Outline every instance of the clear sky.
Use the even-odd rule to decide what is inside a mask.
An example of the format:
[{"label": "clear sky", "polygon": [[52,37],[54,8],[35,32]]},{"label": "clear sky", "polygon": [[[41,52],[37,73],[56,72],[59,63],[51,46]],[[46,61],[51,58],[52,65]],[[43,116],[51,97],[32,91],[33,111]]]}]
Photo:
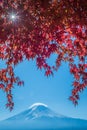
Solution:
[{"label": "clear sky", "polygon": [[[15,71],[16,75],[20,77],[25,82],[24,87],[20,87],[16,86],[15,87],[13,90],[14,100],[15,106],[13,111],[11,112],[7,109],[4,106],[6,102],[5,94],[0,90],[0,120],[1,120],[14,115],[25,110],[31,105],[34,103],[39,102],[46,104],[53,110],[60,114],[72,117],[78,118],[87,119],[87,105],[86,101],[87,95],[87,90],[86,90],[81,94],[81,98],[77,107],[74,106],[71,101],[67,100],[70,95],[71,94],[73,77],[72,76],[69,72],[69,67],[67,63],[63,63],[62,65],[57,72],[54,72],[54,76],[46,77],[44,75],[44,71],[41,71],[37,69],[35,61],[25,61],[16,66]],[[49,62],[51,64],[53,64],[55,57],[54,55]],[[4,67],[4,64],[0,62],[0,68]]]}]

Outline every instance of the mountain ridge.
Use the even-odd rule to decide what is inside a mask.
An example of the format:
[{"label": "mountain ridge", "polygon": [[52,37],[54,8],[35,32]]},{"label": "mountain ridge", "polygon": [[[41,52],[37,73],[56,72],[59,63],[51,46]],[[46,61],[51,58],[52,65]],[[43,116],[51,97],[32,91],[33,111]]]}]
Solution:
[{"label": "mountain ridge", "polygon": [[36,119],[40,117],[51,117],[49,118],[56,117],[64,117],[62,115],[58,114],[49,108],[46,104],[40,103],[36,103],[32,105],[28,108],[28,109],[22,112],[7,119],[5,120],[16,120],[14,119],[19,120],[23,118],[24,121],[24,118],[22,117],[25,117],[25,120],[31,120]]},{"label": "mountain ridge", "polygon": [[[60,129],[67,128],[71,129],[72,127],[76,130],[76,128],[80,128],[84,129],[86,128],[87,130],[87,120],[78,119],[64,116],[60,114],[58,114],[49,108],[46,104],[40,103],[36,103],[32,105],[31,105],[28,109],[22,112],[7,119],[3,121],[2,126],[4,127],[5,125],[7,129],[8,126],[9,130],[11,126],[12,130],[14,125],[14,130],[18,130],[23,128],[23,130],[25,130],[25,126],[26,128],[26,130],[33,129],[37,130],[36,129],[36,128],[39,129],[45,128],[44,129],[50,128],[57,129],[57,128]],[[2,129],[3,130],[1,127],[0,125],[1,130]]]}]

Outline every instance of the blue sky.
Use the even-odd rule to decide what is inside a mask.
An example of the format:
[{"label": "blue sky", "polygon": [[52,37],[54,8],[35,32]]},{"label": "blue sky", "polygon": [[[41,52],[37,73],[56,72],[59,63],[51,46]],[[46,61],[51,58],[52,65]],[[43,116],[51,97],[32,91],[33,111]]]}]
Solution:
[{"label": "blue sky", "polygon": [[[15,71],[16,75],[20,77],[25,83],[23,87],[14,86],[16,87],[13,90],[14,100],[15,106],[13,111],[11,112],[7,109],[4,106],[6,102],[5,94],[1,91],[0,92],[0,120],[7,118],[16,114],[27,109],[28,107],[34,103],[39,102],[46,104],[53,110],[57,112],[58,113],[68,116],[78,118],[87,119],[87,111],[86,113],[87,107],[86,100],[87,94],[87,90],[86,90],[81,94],[81,98],[77,107],[74,106],[71,101],[68,100],[69,95],[70,96],[72,88],[71,83],[72,85],[73,78],[71,74],[69,72],[69,67],[67,63],[62,63],[62,65],[57,72],[54,72],[54,76],[46,77],[44,75],[44,71],[41,71],[37,69],[35,61],[24,61],[24,62],[17,65],[15,69]],[[53,64],[55,59],[55,56],[53,56],[49,62],[51,64]],[[0,62],[0,68],[4,67],[4,64]]]}]

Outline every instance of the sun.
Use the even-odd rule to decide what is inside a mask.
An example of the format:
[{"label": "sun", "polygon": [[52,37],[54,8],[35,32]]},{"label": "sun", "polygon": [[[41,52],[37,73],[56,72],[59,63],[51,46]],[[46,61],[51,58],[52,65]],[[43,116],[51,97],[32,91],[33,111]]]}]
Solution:
[{"label": "sun", "polygon": [[17,17],[14,15],[12,15],[11,18],[14,19]]},{"label": "sun", "polygon": [[16,15],[15,14],[11,14],[10,17],[10,18],[12,21],[16,20]]}]

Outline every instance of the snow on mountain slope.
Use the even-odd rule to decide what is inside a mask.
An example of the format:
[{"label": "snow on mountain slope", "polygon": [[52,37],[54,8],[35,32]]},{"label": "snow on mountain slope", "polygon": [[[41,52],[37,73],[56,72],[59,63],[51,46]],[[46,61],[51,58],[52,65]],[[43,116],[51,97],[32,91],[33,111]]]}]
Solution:
[{"label": "snow on mountain slope", "polygon": [[[44,129],[42,130],[49,129],[53,129],[58,130],[56,129],[62,130],[60,129],[68,130],[72,130],[73,127],[73,130],[77,130],[76,129],[80,130],[84,129],[84,130],[86,129],[87,130],[87,121],[85,120],[71,118],[64,116],[60,114],[58,114],[53,111],[46,105],[42,103],[35,103],[26,110],[18,114],[3,121],[0,125],[0,130],[23,130],[36,129],[34,130],[39,129]],[[8,129],[7,128],[8,126]]]},{"label": "snow on mountain slope", "polygon": [[36,103],[34,104],[28,108],[28,109],[23,112],[8,119],[6,120],[32,120],[42,117],[48,117],[52,118],[57,117],[63,117],[63,116],[58,114],[54,112],[49,108],[48,107],[48,106],[42,103]]}]

